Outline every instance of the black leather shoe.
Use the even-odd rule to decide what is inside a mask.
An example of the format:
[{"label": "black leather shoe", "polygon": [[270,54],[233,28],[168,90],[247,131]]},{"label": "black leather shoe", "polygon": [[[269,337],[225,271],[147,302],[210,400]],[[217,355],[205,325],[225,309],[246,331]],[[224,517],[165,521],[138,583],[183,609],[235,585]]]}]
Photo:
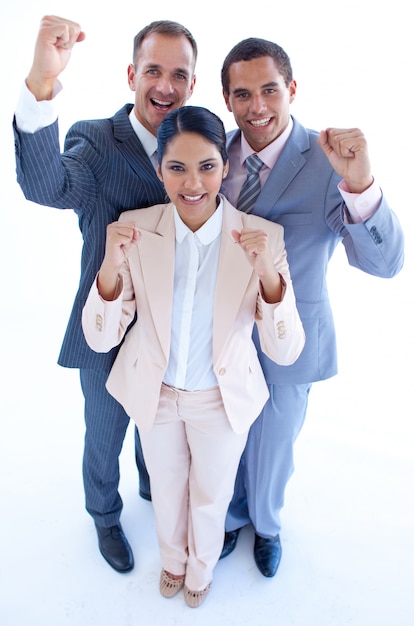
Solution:
[{"label": "black leather shoe", "polygon": [[282,551],[279,535],[277,535],[275,539],[267,539],[255,534],[254,551],[254,556],[257,567],[262,574],[267,577],[273,577],[276,573],[281,559]]},{"label": "black leather shoe", "polygon": [[223,548],[219,559],[223,559],[233,552],[236,546],[239,533],[241,529],[240,528],[234,531],[225,532],[225,536],[224,541]]},{"label": "black leather shoe", "polygon": [[115,525],[107,528],[99,525],[95,523],[98,537],[98,542],[100,551],[105,560],[117,571],[121,573],[125,573],[131,571],[134,566],[134,559],[132,551],[120,524]]}]

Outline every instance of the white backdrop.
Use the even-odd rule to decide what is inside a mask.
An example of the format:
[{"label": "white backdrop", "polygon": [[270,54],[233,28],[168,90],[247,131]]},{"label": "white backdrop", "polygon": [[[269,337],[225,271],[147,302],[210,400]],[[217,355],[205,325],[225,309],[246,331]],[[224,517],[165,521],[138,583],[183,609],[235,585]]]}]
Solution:
[{"label": "white backdrop", "polygon": [[[232,9],[228,3],[213,1],[199,5],[189,0],[173,3],[161,0],[153,5],[120,0],[113,4],[104,0],[92,7],[84,1],[22,0],[0,10],[0,56],[2,84],[0,127],[1,174],[0,203],[3,224],[2,267],[2,308],[4,341],[19,350],[23,331],[30,346],[38,340],[41,356],[55,362],[78,280],[81,239],[75,215],[26,202],[16,182],[11,121],[18,93],[29,68],[40,17],[49,12],[79,21],[86,33],[86,40],[75,47],[70,64],[62,77],[65,90],[61,105],[60,124],[62,139],[70,124],[78,119],[109,116],[131,99],[126,70],[131,57],[133,36],[145,24],[154,19],[165,18],[179,20],[191,30],[199,45],[196,88],[191,103],[205,105],[222,117],[228,130],[234,127],[232,115],[227,112],[221,95],[220,71],[223,58],[238,40],[250,36],[269,38],[281,44],[290,55],[299,90],[291,111],[304,125],[318,129],[328,126],[359,126],[369,140],[373,172],[401,220],[407,237],[406,268],[392,281],[377,280],[347,266],[341,245],[330,266],[331,293],[338,327],[341,375],[352,375],[353,388],[362,403],[368,396],[372,414],[393,411],[396,403],[409,412],[408,357],[412,353],[413,267],[412,249],[413,201],[411,193],[413,128],[412,119],[410,20],[404,0],[387,4],[370,0],[348,3],[339,9],[329,0],[283,4],[264,1],[255,7]],[[7,382],[8,391],[21,384],[14,375]],[[10,331],[19,316],[24,316],[17,333]],[[346,385],[340,385],[341,395],[350,393]],[[373,372],[373,389],[365,390]],[[386,381],[377,394],[378,379]]]},{"label": "white backdrop", "polygon": [[[53,475],[66,471],[73,482],[77,500],[82,499],[79,470],[82,447],[82,404],[76,372],[61,369],[55,363],[78,281],[81,240],[74,214],[27,203],[15,179],[12,116],[21,85],[29,69],[38,27],[42,15],[49,13],[80,21],[87,39],[75,47],[70,64],[62,77],[64,88],[60,117],[62,139],[70,124],[79,119],[110,116],[131,98],[126,71],[131,58],[133,36],[153,19],[175,19],[189,27],[200,46],[196,88],[191,103],[206,106],[222,117],[228,130],[235,126],[221,96],[220,71],[223,58],[236,42],[251,35],[271,39],[283,46],[291,59],[299,90],[291,112],[306,126],[318,129],[328,126],[360,126],[369,140],[373,172],[402,223],[406,236],[406,263],[402,272],[392,280],[375,279],[347,266],[342,249],[335,253],[329,274],[338,334],[340,376],[314,386],[307,424],[297,444],[298,469],[302,468],[301,489],[310,488],[312,471],[321,485],[320,499],[333,492],[328,479],[336,472],[354,486],[351,500],[361,479],[359,462],[373,453],[371,496],[375,495],[366,523],[375,526],[375,517],[382,515],[398,533],[411,538],[413,523],[413,429],[412,425],[413,281],[412,114],[412,21],[406,0],[395,0],[391,3],[371,0],[336,3],[330,0],[249,3],[176,1],[135,2],[123,0],[88,3],[84,0],[18,0],[0,8],[0,44],[1,92],[0,141],[1,160],[0,209],[2,218],[1,261],[0,344],[2,348],[0,464],[0,484],[8,510],[17,508],[16,518],[11,517],[14,533],[20,528],[23,500],[30,506],[29,522],[42,519],[39,502],[39,483],[43,484],[45,503],[51,499],[46,487]],[[84,515],[78,501],[77,517]],[[360,493],[361,504],[369,493]]]}]

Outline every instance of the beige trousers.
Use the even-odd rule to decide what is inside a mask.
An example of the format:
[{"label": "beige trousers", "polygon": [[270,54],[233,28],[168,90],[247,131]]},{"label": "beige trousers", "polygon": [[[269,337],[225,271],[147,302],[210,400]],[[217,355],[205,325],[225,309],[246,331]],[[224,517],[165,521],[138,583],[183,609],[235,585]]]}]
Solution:
[{"label": "beige trousers", "polygon": [[194,591],[204,589],[211,581],[214,568],[219,558],[223,544],[225,519],[229,503],[233,494],[235,478],[240,458],[246,443],[248,433],[237,434],[232,430],[225,412],[220,392],[218,387],[196,392],[187,392],[163,385],[156,419],[150,431],[140,433],[144,456],[150,477],[152,499],[161,558],[163,568],[174,575],[185,575],[185,582],[188,588]]}]

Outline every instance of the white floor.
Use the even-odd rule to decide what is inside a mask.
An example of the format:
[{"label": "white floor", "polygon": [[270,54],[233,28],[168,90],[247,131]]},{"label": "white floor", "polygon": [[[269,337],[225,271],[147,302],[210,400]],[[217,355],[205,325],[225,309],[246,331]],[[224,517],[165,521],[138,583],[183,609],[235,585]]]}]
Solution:
[{"label": "white floor", "polygon": [[[123,525],[134,551],[137,565],[132,573],[123,576],[113,571],[99,555],[93,523],[83,508],[81,465],[83,431],[81,398],[77,373],[54,365],[66,314],[47,300],[45,310],[40,310],[31,302],[17,319],[12,303],[3,312],[2,335],[5,369],[2,376],[0,462],[2,517],[0,540],[0,625],[5,626],[130,626],[242,625],[319,626],[411,626],[414,622],[413,588],[414,578],[414,506],[413,409],[408,403],[412,376],[404,364],[404,350],[412,352],[412,341],[401,344],[403,321],[388,324],[388,315],[377,306],[405,281],[404,275],[393,282],[379,281],[353,273],[346,285],[364,305],[364,319],[374,318],[370,326],[358,327],[358,310],[341,308],[342,297],[333,284],[333,297],[336,302],[342,374],[313,388],[307,421],[296,445],[296,471],[289,484],[283,518],[283,558],[275,579],[264,579],[255,566],[252,553],[252,529],[243,530],[235,553],[218,564],[211,593],[203,606],[194,610],[185,606],[182,595],[167,601],[158,594],[159,563],[151,504],[139,498],[133,456],[133,434],[130,428],[121,458],[121,492],[124,500]],[[401,310],[412,310],[411,302],[402,300]],[[393,361],[395,341],[402,354]]]}]

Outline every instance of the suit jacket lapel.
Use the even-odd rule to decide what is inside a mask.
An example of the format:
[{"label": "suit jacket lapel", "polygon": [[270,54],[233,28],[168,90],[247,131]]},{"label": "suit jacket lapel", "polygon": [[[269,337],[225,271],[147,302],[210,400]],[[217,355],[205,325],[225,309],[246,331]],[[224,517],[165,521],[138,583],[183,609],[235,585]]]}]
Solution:
[{"label": "suit jacket lapel", "polygon": [[[275,214],[274,207],[282,194],[283,194],[306,163],[306,159],[303,155],[310,147],[309,137],[305,129],[294,119],[294,123],[292,131],[275,166],[271,171],[267,180],[259,196],[256,201],[253,213],[262,217],[266,218],[270,213]],[[240,130],[233,133],[229,134],[229,146],[235,141],[240,141]]]},{"label": "suit jacket lapel", "polygon": [[156,232],[143,231],[143,235],[137,247],[140,260],[145,288],[154,325],[167,360],[169,356],[171,328],[172,309],[174,278],[175,234],[172,205],[168,205],[162,214]]},{"label": "suit jacket lapel", "polygon": [[230,332],[231,327],[238,313],[240,306],[253,272],[252,268],[246,260],[244,252],[241,247],[235,244],[231,233],[233,229],[240,231],[243,227],[243,214],[232,207],[228,201],[224,199],[223,214],[223,222],[221,239],[220,256],[215,294],[214,311],[213,346],[213,363],[217,361],[226,340]]},{"label": "suit jacket lapel", "polygon": [[306,163],[306,160],[295,144],[287,142],[277,162],[276,166],[272,169],[266,182],[256,202],[254,209],[254,214],[266,218],[270,213],[274,214],[274,207],[280,198]]},{"label": "suit jacket lapel", "polygon": [[157,189],[162,192],[164,188],[156,173],[153,165],[132,127],[128,117],[132,105],[128,105],[120,110],[113,118],[113,133],[117,143],[117,147],[119,151],[127,161],[138,177],[150,185],[153,189]]}]

